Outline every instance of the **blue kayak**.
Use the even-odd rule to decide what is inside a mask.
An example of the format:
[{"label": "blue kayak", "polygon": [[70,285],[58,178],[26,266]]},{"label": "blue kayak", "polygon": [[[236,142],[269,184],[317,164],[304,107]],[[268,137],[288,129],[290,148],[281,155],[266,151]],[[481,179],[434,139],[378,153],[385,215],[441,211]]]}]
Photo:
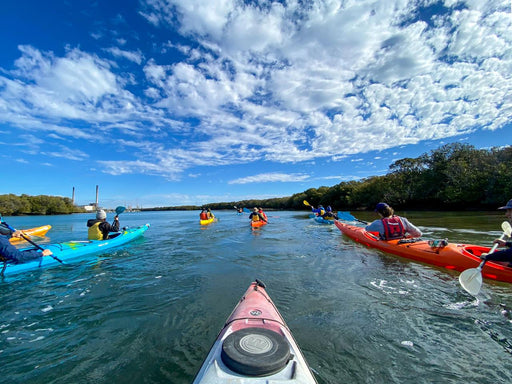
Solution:
[{"label": "blue kayak", "polygon": [[331,218],[327,219],[323,217],[311,214],[310,213],[310,217],[314,219],[317,223],[333,225],[335,221],[336,217],[336,216],[341,217],[342,217],[343,212],[339,211],[338,210],[337,215],[335,215]]},{"label": "blue kayak", "polygon": [[334,218],[331,220],[325,219],[319,216],[314,217],[314,219],[315,221],[321,224],[334,224]]},{"label": "blue kayak", "polygon": [[[149,228],[150,224],[146,224],[139,227],[129,228],[122,231],[110,234],[111,238],[107,240],[97,240],[73,241],[49,244],[40,244],[40,248],[52,250],[54,256],[66,264],[71,261],[76,261],[85,260],[84,256],[88,256],[94,253],[102,252],[120,246],[133,240],[143,235],[145,231]],[[20,264],[7,264],[4,272],[4,276],[11,275],[41,268],[44,268],[62,264],[52,256],[45,256],[38,259]],[[20,250],[29,249],[34,249],[33,248],[20,248]]]}]

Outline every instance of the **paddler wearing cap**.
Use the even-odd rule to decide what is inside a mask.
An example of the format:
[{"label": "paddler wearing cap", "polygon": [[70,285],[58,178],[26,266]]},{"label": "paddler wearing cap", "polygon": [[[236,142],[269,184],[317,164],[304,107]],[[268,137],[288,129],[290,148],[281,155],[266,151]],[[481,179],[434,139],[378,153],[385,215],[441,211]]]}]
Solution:
[{"label": "paddler wearing cap", "polygon": [[422,233],[419,229],[409,222],[407,218],[394,215],[394,210],[386,203],[381,202],[376,205],[375,212],[379,214],[380,219],[374,221],[365,227],[365,230],[369,232],[378,232],[382,240],[400,239],[406,237],[421,237]]},{"label": "paddler wearing cap", "polygon": [[[492,242],[498,244],[498,247],[507,247],[507,249],[502,250],[489,254],[482,254],[481,259],[489,261],[508,261],[509,263],[508,267],[512,267],[512,242],[510,238],[504,239],[499,238]],[[505,215],[510,223],[512,223],[512,199],[507,202],[506,205],[498,208],[498,210],[505,210]]]},{"label": "paddler wearing cap", "polygon": [[252,221],[262,221],[267,222],[267,219],[260,213],[258,208],[254,206],[253,211],[249,216],[249,219]]},{"label": "paddler wearing cap", "polygon": [[88,233],[88,240],[105,240],[109,238],[109,233],[119,231],[119,222],[118,215],[114,216],[114,221],[112,225],[107,222],[106,219],[107,216],[105,211],[101,209],[96,212],[96,219],[90,219],[87,221]]}]

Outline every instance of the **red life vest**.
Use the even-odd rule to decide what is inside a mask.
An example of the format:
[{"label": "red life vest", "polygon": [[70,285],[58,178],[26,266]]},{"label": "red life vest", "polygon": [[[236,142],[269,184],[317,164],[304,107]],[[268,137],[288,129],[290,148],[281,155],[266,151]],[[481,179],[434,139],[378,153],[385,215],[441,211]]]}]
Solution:
[{"label": "red life vest", "polygon": [[200,220],[207,220],[209,218],[207,212],[201,212],[200,215]]},{"label": "red life vest", "polygon": [[397,216],[391,216],[393,217],[383,218],[382,221],[384,228],[384,239],[388,240],[393,239],[403,238],[405,235],[405,229],[401,219]]}]

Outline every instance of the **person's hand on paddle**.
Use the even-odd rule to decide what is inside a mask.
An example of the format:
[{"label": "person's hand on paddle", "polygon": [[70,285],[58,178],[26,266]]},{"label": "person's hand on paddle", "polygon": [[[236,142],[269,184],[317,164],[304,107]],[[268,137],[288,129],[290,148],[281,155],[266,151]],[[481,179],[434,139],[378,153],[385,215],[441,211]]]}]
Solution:
[{"label": "person's hand on paddle", "polygon": [[119,221],[118,215],[117,214],[114,218],[115,221]]},{"label": "person's hand on paddle", "polygon": [[503,247],[505,246],[507,242],[505,240],[498,238],[493,241],[493,244],[498,244],[498,247]]},{"label": "person's hand on paddle", "polygon": [[12,233],[12,237],[17,238],[21,238],[23,234],[22,231],[18,230],[17,230]]},{"label": "person's hand on paddle", "polygon": [[[17,230],[12,233],[12,237],[21,238],[25,238],[26,240],[26,236],[21,230]],[[45,256],[49,256],[53,255],[53,252],[51,250],[47,249],[42,249],[42,255]]]}]

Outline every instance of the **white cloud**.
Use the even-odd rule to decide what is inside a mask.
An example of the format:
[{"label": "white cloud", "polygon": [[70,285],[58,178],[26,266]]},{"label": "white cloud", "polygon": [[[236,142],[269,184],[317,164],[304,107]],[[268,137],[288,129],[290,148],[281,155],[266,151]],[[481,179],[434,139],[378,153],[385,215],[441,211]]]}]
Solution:
[{"label": "white cloud", "polygon": [[140,65],[142,62],[143,58],[143,54],[139,51],[135,52],[123,50],[117,47],[112,47],[105,50],[110,53],[114,56],[124,58],[133,62]]},{"label": "white cloud", "polygon": [[260,183],[271,182],[298,182],[306,180],[309,178],[309,175],[301,174],[291,174],[279,173],[264,173],[252,176],[249,176],[229,181],[228,184],[244,184],[256,182]]},{"label": "white cloud", "polygon": [[[178,52],[180,58],[167,61],[137,47],[128,39],[116,36],[123,49],[109,45],[101,51],[107,58],[75,48],[60,56],[29,46],[20,46],[21,56],[15,63],[15,70],[0,72],[0,122],[37,135],[44,133],[58,139],[117,143],[126,155],[125,159],[101,160],[101,169],[110,174],[142,173],[160,175],[176,181],[188,169],[198,166],[240,164],[264,160],[283,163],[307,161],[320,157],[339,161],[350,155],[461,135],[477,130],[499,130],[512,121],[512,44],[510,6],[506,0],[432,3],[402,0],[316,1],[262,2],[256,4],[233,0],[146,0],[142,6],[141,15],[161,32],[171,29],[180,32],[185,39],[154,41],[154,52]],[[269,174],[268,179],[282,181],[305,180],[305,175]],[[423,6],[442,11],[432,17],[421,10]],[[99,156],[82,153],[76,160],[89,156],[95,160]],[[255,179],[248,178],[230,182],[241,184]]]}]

